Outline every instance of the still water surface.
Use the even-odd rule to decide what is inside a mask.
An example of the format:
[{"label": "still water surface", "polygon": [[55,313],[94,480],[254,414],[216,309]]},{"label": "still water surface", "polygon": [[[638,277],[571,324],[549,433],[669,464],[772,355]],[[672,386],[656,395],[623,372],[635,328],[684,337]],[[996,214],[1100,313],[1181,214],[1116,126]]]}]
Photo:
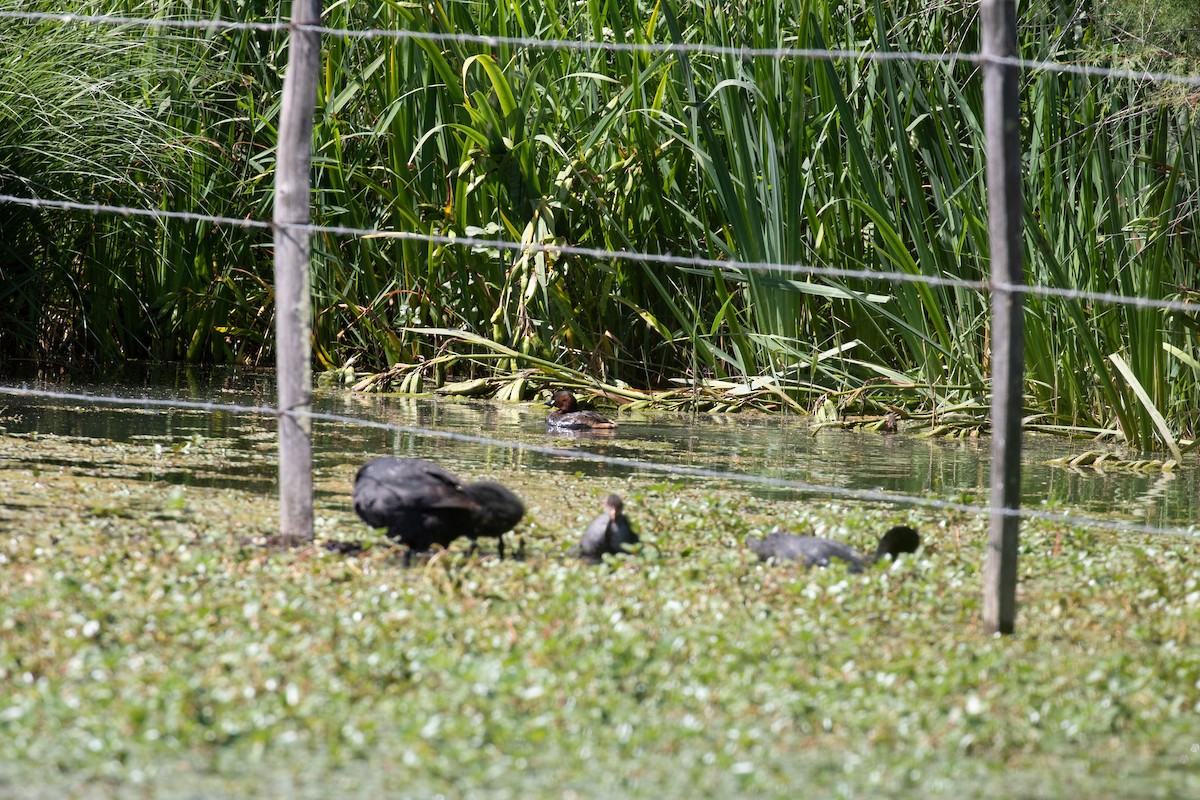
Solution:
[{"label": "still water surface", "polygon": [[[436,429],[653,462],[761,475],[819,485],[890,492],[982,504],[988,499],[989,443],[829,430],[811,433],[805,418],[756,415],[699,416],[656,413],[621,415],[618,435],[600,438],[567,438],[546,433],[546,408],[535,404],[494,403],[435,397],[355,395],[339,390],[318,390],[313,410],[414,427]],[[274,419],[263,416],[178,409],[143,410],[48,399],[0,396],[0,432],[80,437],[99,442],[150,442],[186,446],[187,441],[219,442],[223,456],[219,468],[202,474],[157,472],[144,478],[189,484],[234,485],[265,493],[274,492]],[[1024,445],[1023,505],[1162,526],[1188,526],[1197,520],[1200,473],[1192,462],[1176,475],[1078,472],[1046,465],[1049,459],[1097,448],[1092,442],[1029,434]],[[548,474],[565,469],[589,474],[626,476],[631,468],[474,443],[318,420],[314,425],[314,466],[317,472],[343,472],[378,454],[412,455],[444,460],[477,476],[502,475],[511,470]],[[120,376],[84,382],[40,377],[0,375],[0,383],[66,392],[191,400],[250,405],[275,405],[273,373],[234,369],[214,370],[172,366],[122,371]],[[792,490],[748,485],[748,491],[798,495]],[[46,462],[31,446],[28,460]],[[662,480],[704,480],[665,476]]]}]

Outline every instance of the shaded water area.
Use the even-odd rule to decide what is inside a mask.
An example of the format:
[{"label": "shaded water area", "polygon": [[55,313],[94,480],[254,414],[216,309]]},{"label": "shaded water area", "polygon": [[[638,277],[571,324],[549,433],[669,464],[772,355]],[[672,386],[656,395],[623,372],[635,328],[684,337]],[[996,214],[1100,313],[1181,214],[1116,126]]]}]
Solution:
[{"label": "shaded water area", "polygon": [[[824,486],[929,497],[972,505],[988,502],[989,442],[827,429],[812,433],[805,417],[754,414],[692,415],[648,412],[621,415],[617,435],[588,438],[547,433],[544,405],[501,403],[434,396],[360,395],[337,389],[318,389],[313,410],[415,428],[432,429],[649,462],[757,475]],[[174,451],[195,448],[210,454],[205,469],[139,466],[134,477],[183,485],[228,486],[266,494],[275,492],[275,420],[269,415],[173,408],[145,409],[44,398],[0,396],[0,433],[23,437],[61,437],[84,444],[145,444]],[[381,454],[434,458],[473,477],[522,475],[522,481],[551,482],[560,471],[616,479],[631,476],[659,482],[707,480],[473,442],[320,420],[314,422],[314,458],[318,498],[332,503],[349,494],[349,480],[360,463]],[[1023,496],[1024,506],[1167,527],[1192,525],[1200,496],[1200,473],[1191,462],[1175,474],[1079,471],[1046,465],[1050,459],[1098,448],[1092,441],[1028,434],[1024,441]],[[125,368],[113,376],[82,381],[31,375],[0,375],[0,383],[54,391],[262,406],[275,405],[274,373],[239,369],[206,369],[171,366]],[[32,463],[88,468],[87,455],[77,458],[70,447],[45,451],[35,445],[8,457]],[[820,496],[783,487],[745,483],[745,492],[818,500]]]}]

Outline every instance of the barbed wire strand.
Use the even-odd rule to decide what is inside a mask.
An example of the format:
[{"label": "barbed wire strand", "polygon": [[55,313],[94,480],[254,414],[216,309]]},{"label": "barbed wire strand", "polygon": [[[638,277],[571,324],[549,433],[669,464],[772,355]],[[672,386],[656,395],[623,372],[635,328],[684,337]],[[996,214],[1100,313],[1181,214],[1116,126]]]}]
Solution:
[{"label": "barbed wire strand", "polygon": [[[1200,536],[1200,531],[1193,528],[1157,526],[1080,516],[1039,509],[1024,508],[1012,509],[953,502],[929,497],[818,484],[753,474],[732,472],[606,455],[587,451],[572,450],[460,432],[411,426],[332,413],[309,411],[291,411],[292,415],[321,421],[535,453],[549,456],[680,476],[752,484],[850,500],[895,504],[954,511],[972,515],[999,513],[1010,516],[1078,527],[1096,528],[1152,535]],[[143,408],[184,409],[209,413],[220,411],[234,413],[277,417],[285,413],[274,407],[187,400],[176,398],[141,398],[33,389],[23,386],[0,386],[0,395],[5,395]]]},{"label": "barbed wire strand", "polygon": [[679,53],[730,56],[745,58],[762,57],[774,59],[837,60],[876,62],[900,61],[946,63],[968,62],[977,64],[994,63],[1015,66],[1022,69],[1145,82],[1164,82],[1200,85],[1200,76],[1157,71],[1111,68],[1015,57],[991,56],[976,52],[929,53],[916,51],[863,50],[783,47],[763,48],[738,47],[697,43],[656,43],[602,42],[586,40],[552,40],[533,37],[506,37],[472,34],[380,29],[359,30],[303,25],[296,28],[344,38],[378,38],[419,39],[443,42],[477,43],[492,46],[504,45],[542,49],[657,53]]},{"label": "barbed wire strand", "polygon": [[394,29],[350,29],[311,25],[294,25],[290,22],[246,22],[219,19],[193,20],[44,12],[0,11],[0,18],[46,22],[125,25],[187,29],[281,32],[296,29],[342,38],[421,40],[556,50],[658,53],[688,53],[746,58],[761,57],[774,59],[841,60],[874,62],[901,61],[944,63],[995,63],[1014,66],[1022,69],[1144,82],[1174,83],[1200,87],[1200,76],[1158,71],[1103,67],[1015,57],[985,55],[977,52],[936,54],[916,51],[863,50],[783,47],[757,48],[695,43],[628,42],[556,39]]},{"label": "barbed wire strand", "polygon": [[1190,313],[1200,313],[1200,303],[1179,300],[1157,299],[1086,290],[958,278],[893,271],[885,271],[764,262],[746,262],[669,254],[658,254],[567,245],[513,242],[505,240],[404,231],[390,231],[333,225],[276,223],[254,219],[206,215],[194,212],[139,208],[96,203],[21,197],[0,193],[0,201],[35,208],[49,208],[148,218],[200,222],[262,230],[279,227],[316,233],[363,238],[380,238],[533,253],[572,255],[605,260],[619,260],[663,264],[677,267],[781,273],[823,277],[850,278],[898,283],[916,283],[977,291],[996,290],[1012,293]]},{"label": "barbed wire strand", "polygon": [[103,24],[217,30],[223,29],[280,32],[296,29],[341,38],[376,39],[402,39],[486,45],[490,47],[507,46],[554,50],[660,53],[689,53],[723,56],[838,60],[879,61],[915,60],[932,62],[979,61],[982,57],[976,53],[956,53],[934,54],[917,52],[781,47],[757,48],[694,43],[624,42],[562,39],[394,29],[350,29],[311,25],[294,25],[289,22],[253,23],[219,20],[195,20],[142,18],[112,15],[87,15],[47,12],[0,12],[0,18],[65,23]]},{"label": "barbed wire strand", "polygon": [[0,11],[0,19],[10,19],[33,22],[55,22],[65,24],[122,25],[186,29],[202,29],[212,31],[243,31],[276,32],[287,31],[292,27],[290,22],[247,22],[217,18],[205,20],[191,20],[172,18],[149,18],[102,14],[82,14],[55,12]]}]

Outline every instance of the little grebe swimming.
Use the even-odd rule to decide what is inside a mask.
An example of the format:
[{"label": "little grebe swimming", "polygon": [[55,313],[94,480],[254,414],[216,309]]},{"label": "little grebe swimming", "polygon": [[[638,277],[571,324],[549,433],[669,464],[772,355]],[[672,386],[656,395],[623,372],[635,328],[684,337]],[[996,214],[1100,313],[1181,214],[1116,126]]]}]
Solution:
[{"label": "little grebe swimming", "polygon": [[616,423],[591,410],[580,410],[575,397],[570,391],[560,390],[554,393],[548,404],[555,407],[547,419],[547,423],[550,428],[569,429],[607,429],[616,427]]},{"label": "little grebe swimming", "polygon": [[354,511],[369,525],[387,529],[388,537],[408,547],[404,562],[409,564],[413,551],[427,550],[434,545],[445,547],[459,537],[468,537],[474,543],[481,537],[497,537],[499,557],[504,557],[503,535],[521,520],[525,509],[520,499],[505,487],[493,482],[466,483],[433,462],[412,458],[383,457],[368,462],[357,472],[353,494]]},{"label": "little grebe swimming", "polygon": [[920,538],[918,532],[909,526],[894,526],[881,538],[874,554],[867,556],[840,542],[811,536],[800,536],[785,532],[773,532],[762,538],[747,538],[747,546],[763,560],[774,559],[778,561],[791,560],[802,562],[804,566],[828,566],[832,558],[847,562],[849,572],[860,572],[866,566],[888,556],[894,557],[899,554],[915,552],[919,548]]},{"label": "little grebe swimming", "polygon": [[594,519],[587,528],[574,554],[593,563],[599,563],[605,553],[618,554],[626,551],[626,546],[639,544],[639,537],[632,529],[628,519],[623,512],[623,502],[620,496],[611,493],[604,502],[605,511]]}]

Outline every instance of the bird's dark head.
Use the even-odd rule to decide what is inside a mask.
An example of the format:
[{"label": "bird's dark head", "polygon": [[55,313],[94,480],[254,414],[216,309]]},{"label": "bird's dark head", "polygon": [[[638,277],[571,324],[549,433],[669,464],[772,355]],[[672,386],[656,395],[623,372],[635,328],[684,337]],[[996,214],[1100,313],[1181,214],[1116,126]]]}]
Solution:
[{"label": "bird's dark head", "polygon": [[614,518],[623,512],[623,500],[618,494],[611,494],[604,500],[604,507],[610,518]]},{"label": "bird's dark head", "polygon": [[881,538],[877,548],[877,558],[887,555],[894,557],[903,553],[914,553],[919,549],[921,540],[919,534],[913,527],[902,525],[897,525],[888,530]]},{"label": "bird's dark head", "polygon": [[555,392],[547,403],[547,405],[552,406],[565,413],[571,412],[577,410],[577,401],[574,395],[570,391],[564,390],[560,390]]}]

